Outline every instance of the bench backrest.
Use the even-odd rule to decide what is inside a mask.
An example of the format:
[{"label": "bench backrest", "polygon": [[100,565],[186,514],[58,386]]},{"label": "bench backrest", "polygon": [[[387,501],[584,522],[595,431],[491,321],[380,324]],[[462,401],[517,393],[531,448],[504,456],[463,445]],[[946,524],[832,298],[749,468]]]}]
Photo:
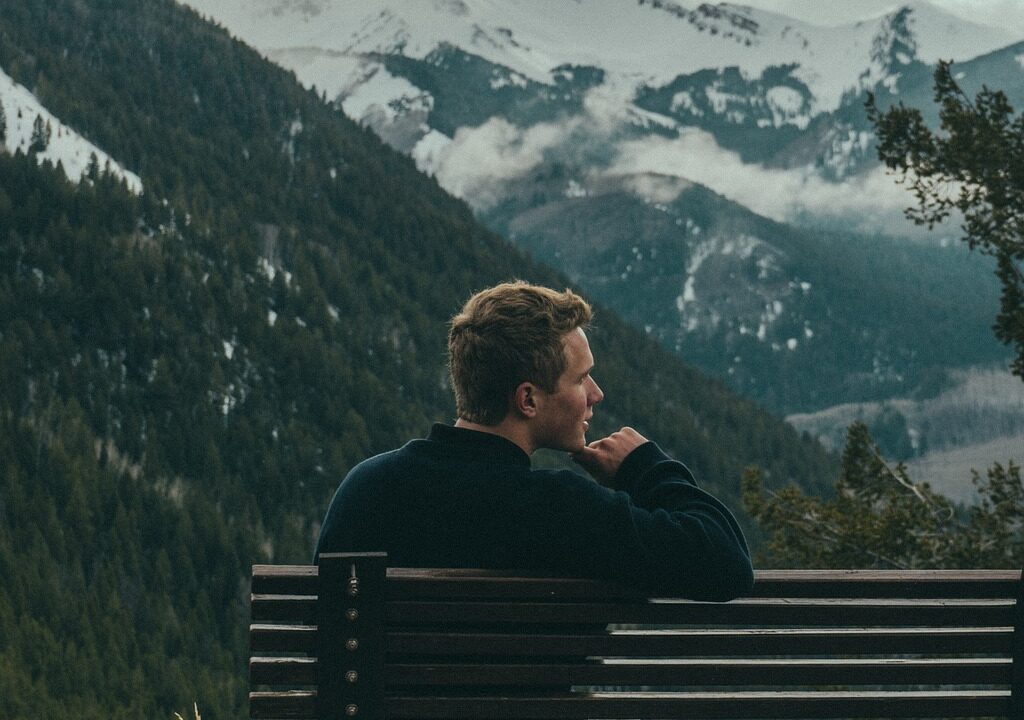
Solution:
[{"label": "bench backrest", "polygon": [[256,718],[655,718],[1024,717],[1024,639],[1021,634],[1021,571],[760,571],[751,597],[721,604],[642,596],[628,589],[590,580],[494,571],[388,568],[384,553],[322,555],[320,566],[253,566],[249,716]]}]

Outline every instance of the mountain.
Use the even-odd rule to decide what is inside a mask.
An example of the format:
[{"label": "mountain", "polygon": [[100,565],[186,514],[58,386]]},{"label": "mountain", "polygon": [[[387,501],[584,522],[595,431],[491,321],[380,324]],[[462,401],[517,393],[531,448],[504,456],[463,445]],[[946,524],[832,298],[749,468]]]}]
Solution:
[{"label": "mountain", "polygon": [[546,176],[534,175],[513,188],[504,201],[480,217],[539,259],[566,270],[572,280],[691,363],[722,375],[738,390],[783,413],[814,410],[846,402],[876,400],[940,389],[946,368],[985,364],[1004,357],[1005,349],[992,337],[990,316],[998,300],[999,287],[985,258],[965,255],[961,247],[939,248],[850,233],[804,229],[766,219],[701,186],[658,175],[634,175],[576,184],[555,168]]},{"label": "mountain", "polygon": [[[443,177],[445,162],[436,158],[439,147],[454,141],[456,129],[470,130],[498,117],[522,129],[563,116],[582,116],[603,122],[612,135],[676,135],[689,127],[708,131],[722,148],[736,151],[744,161],[786,166],[802,155],[828,170],[844,141],[863,145],[858,126],[843,141],[834,135],[826,147],[817,120],[859,105],[865,90],[901,93],[919,80],[915,71],[946,57],[964,61],[1022,40],[1004,29],[976,25],[944,13],[927,2],[912,2],[874,20],[841,27],[819,27],[766,11],[726,3],[692,5],[665,0],[565,2],[459,0],[413,3],[376,0],[367,3],[287,2],[280,0],[190,0],[189,4],[214,19],[282,65],[294,70],[301,81],[337,99],[348,114],[372,127],[393,145],[418,157],[421,166]],[[808,137],[822,145],[808,158]]]},{"label": "mountain", "polygon": [[673,351],[780,413],[817,411],[838,404],[935,393],[944,385],[943,375],[968,366],[1005,363],[1008,353],[990,338],[998,291],[985,258],[965,257],[952,226],[927,236],[902,216],[912,197],[879,167],[863,103],[870,90],[883,107],[900,100],[924,107],[933,124],[932,69],[939,58],[956,58],[958,76],[969,93],[998,81],[1013,101],[1024,101],[1023,42],[1004,29],[976,25],[946,14],[927,2],[911,2],[869,21],[828,29],[737,4],[691,4],[662,0],[393,2],[187,0],[370,128],[472,207],[481,221],[569,276]]},{"label": "mountain", "polygon": [[[453,407],[443,365],[446,321],[473,290],[513,276],[564,287],[569,280],[528,257],[475,220],[469,207],[284,71],[186,8],[166,0],[56,0],[43,4],[1,0],[0,70],[33,98],[33,111],[74,132],[99,159],[80,174],[45,148],[17,145],[0,155],[0,568],[0,716],[15,718],[112,717],[168,717],[197,703],[206,718],[244,717],[248,569],[253,562],[307,562],[320,519],[338,481],[355,462],[426,432],[432,421],[451,419]],[[741,469],[750,462],[765,466],[778,487],[791,482],[821,492],[836,466],[821,446],[694,369],[600,305],[592,342],[606,399],[595,416],[596,434],[630,422],[688,463],[704,484],[736,506]],[[16,116],[4,94],[7,138]]]}]

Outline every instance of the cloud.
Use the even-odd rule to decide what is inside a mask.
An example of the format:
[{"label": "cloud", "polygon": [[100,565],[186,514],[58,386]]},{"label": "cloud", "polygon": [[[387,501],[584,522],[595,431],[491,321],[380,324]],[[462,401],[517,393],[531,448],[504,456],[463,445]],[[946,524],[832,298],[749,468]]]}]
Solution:
[{"label": "cloud", "polygon": [[439,145],[433,138],[431,147],[413,153],[421,170],[433,174],[441,185],[451,193],[464,199],[478,209],[485,209],[499,200],[501,187],[504,182],[521,177],[542,163],[546,152],[562,145],[580,122],[579,118],[557,123],[542,123],[522,129],[499,117],[492,117],[477,128],[459,128],[450,142]]},{"label": "cloud", "polygon": [[[903,209],[912,203],[911,194],[880,166],[836,184],[820,177],[813,168],[776,169],[743,162],[737,153],[721,148],[711,134],[696,128],[682,128],[677,138],[657,135],[623,137],[623,130],[639,117],[616,100],[623,88],[613,87],[588,95],[584,115],[523,128],[495,116],[476,128],[460,128],[451,140],[435,131],[423,138],[412,153],[420,169],[435,176],[446,190],[470,203],[476,210],[486,210],[503,198],[507,182],[522,177],[553,157],[560,157],[572,166],[578,160],[591,167],[590,180],[606,176],[625,178],[635,192],[657,202],[670,202],[691,182],[699,183],[759,214],[784,223],[815,218],[856,230],[911,234],[920,232],[903,216]],[[603,161],[572,157],[584,147],[605,147]]]},{"label": "cloud", "polygon": [[692,187],[694,184],[683,178],[658,174],[641,174],[637,175],[630,175],[625,178],[624,186],[640,197],[645,198],[653,202],[664,203],[672,203],[683,191]]},{"label": "cloud", "polygon": [[880,167],[840,183],[831,183],[821,178],[810,168],[784,170],[743,163],[738,154],[721,148],[710,134],[698,129],[683,129],[678,138],[652,137],[626,141],[618,145],[616,158],[607,172],[613,175],[629,175],[641,173],[672,175],[700,183],[764,216],[780,221],[788,221],[806,214],[830,216],[862,216],[867,226],[890,226],[894,222],[906,223],[901,212],[912,200],[907,191]]}]

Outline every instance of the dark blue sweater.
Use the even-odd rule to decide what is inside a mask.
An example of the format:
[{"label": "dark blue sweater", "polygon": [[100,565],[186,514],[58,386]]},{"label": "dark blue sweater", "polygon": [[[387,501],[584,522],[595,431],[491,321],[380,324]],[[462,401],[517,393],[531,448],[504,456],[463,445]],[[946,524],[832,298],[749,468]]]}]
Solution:
[{"label": "dark blue sweater", "polygon": [[690,471],[650,441],[633,451],[623,462],[615,478],[616,492],[570,470],[532,469],[529,457],[517,445],[499,436],[437,424],[426,439],[413,440],[401,448],[363,461],[348,474],[335,494],[321,529],[315,557],[322,552],[387,551],[392,567],[464,567],[544,570],[565,575],[601,578],[639,586],[645,590],[704,600],[725,600],[750,592],[753,576],[748,548],[733,515],[721,502],[697,486]]}]

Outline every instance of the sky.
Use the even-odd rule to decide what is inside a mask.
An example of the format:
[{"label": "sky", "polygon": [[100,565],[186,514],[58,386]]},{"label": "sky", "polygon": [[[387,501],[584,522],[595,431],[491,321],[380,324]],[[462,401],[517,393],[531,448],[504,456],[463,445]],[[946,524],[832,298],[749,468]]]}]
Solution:
[{"label": "sky", "polygon": [[[852,2],[845,0],[731,0],[737,3],[775,11],[809,22],[821,25],[838,25],[870,18],[899,7],[902,3],[897,0],[856,0]],[[1024,0],[930,0],[931,4],[951,13],[978,23],[1016,30],[1024,40]]]}]

